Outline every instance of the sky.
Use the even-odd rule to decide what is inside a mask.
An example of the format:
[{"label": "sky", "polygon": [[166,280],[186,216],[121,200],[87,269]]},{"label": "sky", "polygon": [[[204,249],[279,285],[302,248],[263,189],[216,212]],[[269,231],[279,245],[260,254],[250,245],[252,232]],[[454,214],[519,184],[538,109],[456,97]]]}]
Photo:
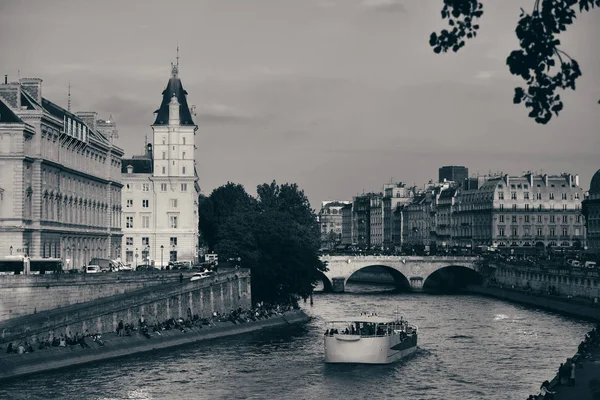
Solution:
[{"label": "sky", "polygon": [[600,164],[600,48],[594,38],[600,37],[600,9],[579,16],[567,32],[561,35],[562,49],[578,61],[584,74],[577,82],[577,90],[561,93],[566,108],[546,126],[536,124],[522,105],[512,105],[513,88],[522,82],[510,74],[504,60],[519,45],[514,33],[521,7],[531,10],[534,0],[485,1],[480,33],[457,54],[435,55],[428,43],[430,32],[447,27],[440,15],[443,0],[205,0],[201,1],[151,0],[34,0],[20,1],[0,0],[0,72],[13,81],[19,76],[43,78],[43,96],[66,108],[70,81],[72,111],[97,111],[106,120],[111,114],[119,130],[118,144],[128,156],[141,153],[145,137],[152,139],[151,126],[179,46],[180,78],[197,113],[196,158],[200,184],[204,194],[229,181],[243,184],[253,195],[258,184],[273,181],[298,183],[316,209],[323,200],[345,200],[364,191],[378,191],[391,180],[419,186],[434,178],[441,165],[466,165],[471,173],[501,172],[517,175],[527,171],[579,174],[584,190]]}]

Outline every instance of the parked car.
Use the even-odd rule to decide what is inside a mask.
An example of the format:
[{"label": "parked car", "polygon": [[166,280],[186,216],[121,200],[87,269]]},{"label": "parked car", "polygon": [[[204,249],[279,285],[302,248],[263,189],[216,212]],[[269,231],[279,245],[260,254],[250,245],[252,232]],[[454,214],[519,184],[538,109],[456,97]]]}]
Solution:
[{"label": "parked car", "polygon": [[136,267],[136,271],[154,271],[155,269],[152,265],[146,264],[141,264],[143,265],[139,265]]},{"label": "parked car", "polygon": [[89,264],[92,265],[96,265],[100,266],[102,272],[109,272],[116,271],[118,270],[118,266],[116,262],[112,260],[103,258],[92,258],[92,259]]},{"label": "parked car", "polygon": [[203,271],[205,272],[194,273],[190,279],[192,281],[194,281],[202,279],[214,275],[214,272],[210,271]]},{"label": "parked car", "polygon": [[101,267],[97,265],[87,265],[86,270],[85,268],[85,273],[101,273]]}]

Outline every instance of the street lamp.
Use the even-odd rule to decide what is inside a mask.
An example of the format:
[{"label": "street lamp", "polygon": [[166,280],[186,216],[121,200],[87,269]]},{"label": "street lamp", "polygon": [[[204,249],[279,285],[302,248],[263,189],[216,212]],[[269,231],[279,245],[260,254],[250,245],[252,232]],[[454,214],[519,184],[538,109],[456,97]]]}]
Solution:
[{"label": "street lamp", "polygon": [[163,263],[163,259],[164,245],[162,245],[160,246],[161,252],[161,270],[164,266]]},{"label": "street lamp", "polygon": [[13,250],[13,246],[10,246],[9,250],[9,254],[12,255]]},{"label": "street lamp", "polygon": [[139,254],[138,253],[138,248],[136,248],[135,259],[135,265],[137,271],[137,262]]}]

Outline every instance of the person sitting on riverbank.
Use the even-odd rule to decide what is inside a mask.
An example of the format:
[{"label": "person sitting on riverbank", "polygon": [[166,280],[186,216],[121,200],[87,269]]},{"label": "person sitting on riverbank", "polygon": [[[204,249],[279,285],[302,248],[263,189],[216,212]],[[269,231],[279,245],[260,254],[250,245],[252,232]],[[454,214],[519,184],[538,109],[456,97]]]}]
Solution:
[{"label": "person sitting on riverbank", "polygon": [[546,380],[542,384],[540,388],[540,393],[538,397],[538,399],[543,400],[550,400],[554,398],[554,393],[556,393],[549,390],[550,382]]}]

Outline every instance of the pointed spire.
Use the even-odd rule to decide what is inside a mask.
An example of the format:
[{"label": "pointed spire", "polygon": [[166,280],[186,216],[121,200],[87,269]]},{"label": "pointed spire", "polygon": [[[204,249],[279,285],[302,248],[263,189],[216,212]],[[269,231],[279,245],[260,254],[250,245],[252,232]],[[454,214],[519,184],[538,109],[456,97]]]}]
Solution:
[{"label": "pointed spire", "polygon": [[177,51],[176,62],[175,64],[171,63],[172,71],[172,78],[178,78],[179,62],[179,47],[177,43]]}]

